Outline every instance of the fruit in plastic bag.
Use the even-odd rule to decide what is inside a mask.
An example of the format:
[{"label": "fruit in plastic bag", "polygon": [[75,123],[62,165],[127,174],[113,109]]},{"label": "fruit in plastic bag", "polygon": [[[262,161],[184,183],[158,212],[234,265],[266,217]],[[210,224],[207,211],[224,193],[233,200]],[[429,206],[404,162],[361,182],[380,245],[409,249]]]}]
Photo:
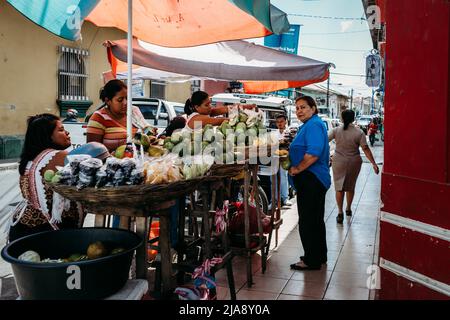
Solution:
[{"label": "fruit in plastic bag", "polygon": [[289,170],[289,169],[291,165],[290,160],[288,159],[286,160],[281,163],[281,167],[285,170]]},{"label": "fruit in plastic bag", "polygon": [[122,145],[118,147],[115,151],[114,156],[117,158],[122,159],[124,156],[125,148],[126,150],[126,145]]}]

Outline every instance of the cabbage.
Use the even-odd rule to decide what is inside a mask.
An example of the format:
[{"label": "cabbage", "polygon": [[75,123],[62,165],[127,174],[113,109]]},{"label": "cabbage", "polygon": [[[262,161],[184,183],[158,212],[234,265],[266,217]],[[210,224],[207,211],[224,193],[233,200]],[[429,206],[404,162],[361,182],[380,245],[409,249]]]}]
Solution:
[{"label": "cabbage", "polygon": [[30,262],[40,262],[41,260],[40,256],[37,252],[30,250],[21,254],[18,258],[20,260]]}]

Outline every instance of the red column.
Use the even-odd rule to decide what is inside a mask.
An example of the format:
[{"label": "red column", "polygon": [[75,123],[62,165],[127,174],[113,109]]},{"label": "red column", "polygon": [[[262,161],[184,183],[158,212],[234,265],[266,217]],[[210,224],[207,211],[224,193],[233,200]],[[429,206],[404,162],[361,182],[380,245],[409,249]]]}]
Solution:
[{"label": "red column", "polygon": [[450,2],[445,0],[386,0],[386,85],[385,108],[385,162],[383,171],[381,196],[383,204],[381,215],[380,232],[381,299],[448,299],[450,295],[450,246],[448,233],[450,228],[450,78],[449,50],[450,46]]}]

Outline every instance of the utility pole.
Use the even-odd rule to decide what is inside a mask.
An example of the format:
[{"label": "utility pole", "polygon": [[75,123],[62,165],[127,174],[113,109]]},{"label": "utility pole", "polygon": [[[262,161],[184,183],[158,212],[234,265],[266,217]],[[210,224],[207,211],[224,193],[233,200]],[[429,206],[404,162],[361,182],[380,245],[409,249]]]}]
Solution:
[{"label": "utility pole", "polygon": [[371,104],[371,109],[370,114],[372,115],[374,111],[374,90],[372,87],[372,91]]},{"label": "utility pole", "polygon": [[350,106],[350,110],[353,110],[353,91],[354,91],[352,87],[351,92]]},{"label": "utility pole", "polygon": [[327,82],[327,97],[326,102],[327,110],[329,110],[329,91],[330,81],[330,77],[329,75]]},{"label": "utility pole", "polygon": [[361,99],[361,106],[360,110],[361,114],[364,114],[364,96],[362,96]]}]

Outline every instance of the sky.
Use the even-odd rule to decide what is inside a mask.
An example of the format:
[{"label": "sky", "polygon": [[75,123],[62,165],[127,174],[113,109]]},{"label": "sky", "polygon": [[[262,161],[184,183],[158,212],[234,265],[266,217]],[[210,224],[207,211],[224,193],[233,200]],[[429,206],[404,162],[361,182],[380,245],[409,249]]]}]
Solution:
[{"label": "sky", "polygon": [[[354,98],[360,95],[371,96],[371,89],[365,85],[365,77],[336,75],[332,73],[342,73],[356,75],[365,75],[365,58],[373,47],[367,22],[359,19],[365,18],[363,5],[361,0],[272,0],[271,3],[288,14],[289,23],[302,25],[300,31],[298,54],[310,58],[335,64],[336,68],[331,68],[330,87],[349,94],[351,89],[354,88]],[[297,15],[317,16],[341,18],[356,18],[354,19],[332,19],[312,17],[296,16]],[[258,44],[263,44],[263,38],[250,40]]]}]

